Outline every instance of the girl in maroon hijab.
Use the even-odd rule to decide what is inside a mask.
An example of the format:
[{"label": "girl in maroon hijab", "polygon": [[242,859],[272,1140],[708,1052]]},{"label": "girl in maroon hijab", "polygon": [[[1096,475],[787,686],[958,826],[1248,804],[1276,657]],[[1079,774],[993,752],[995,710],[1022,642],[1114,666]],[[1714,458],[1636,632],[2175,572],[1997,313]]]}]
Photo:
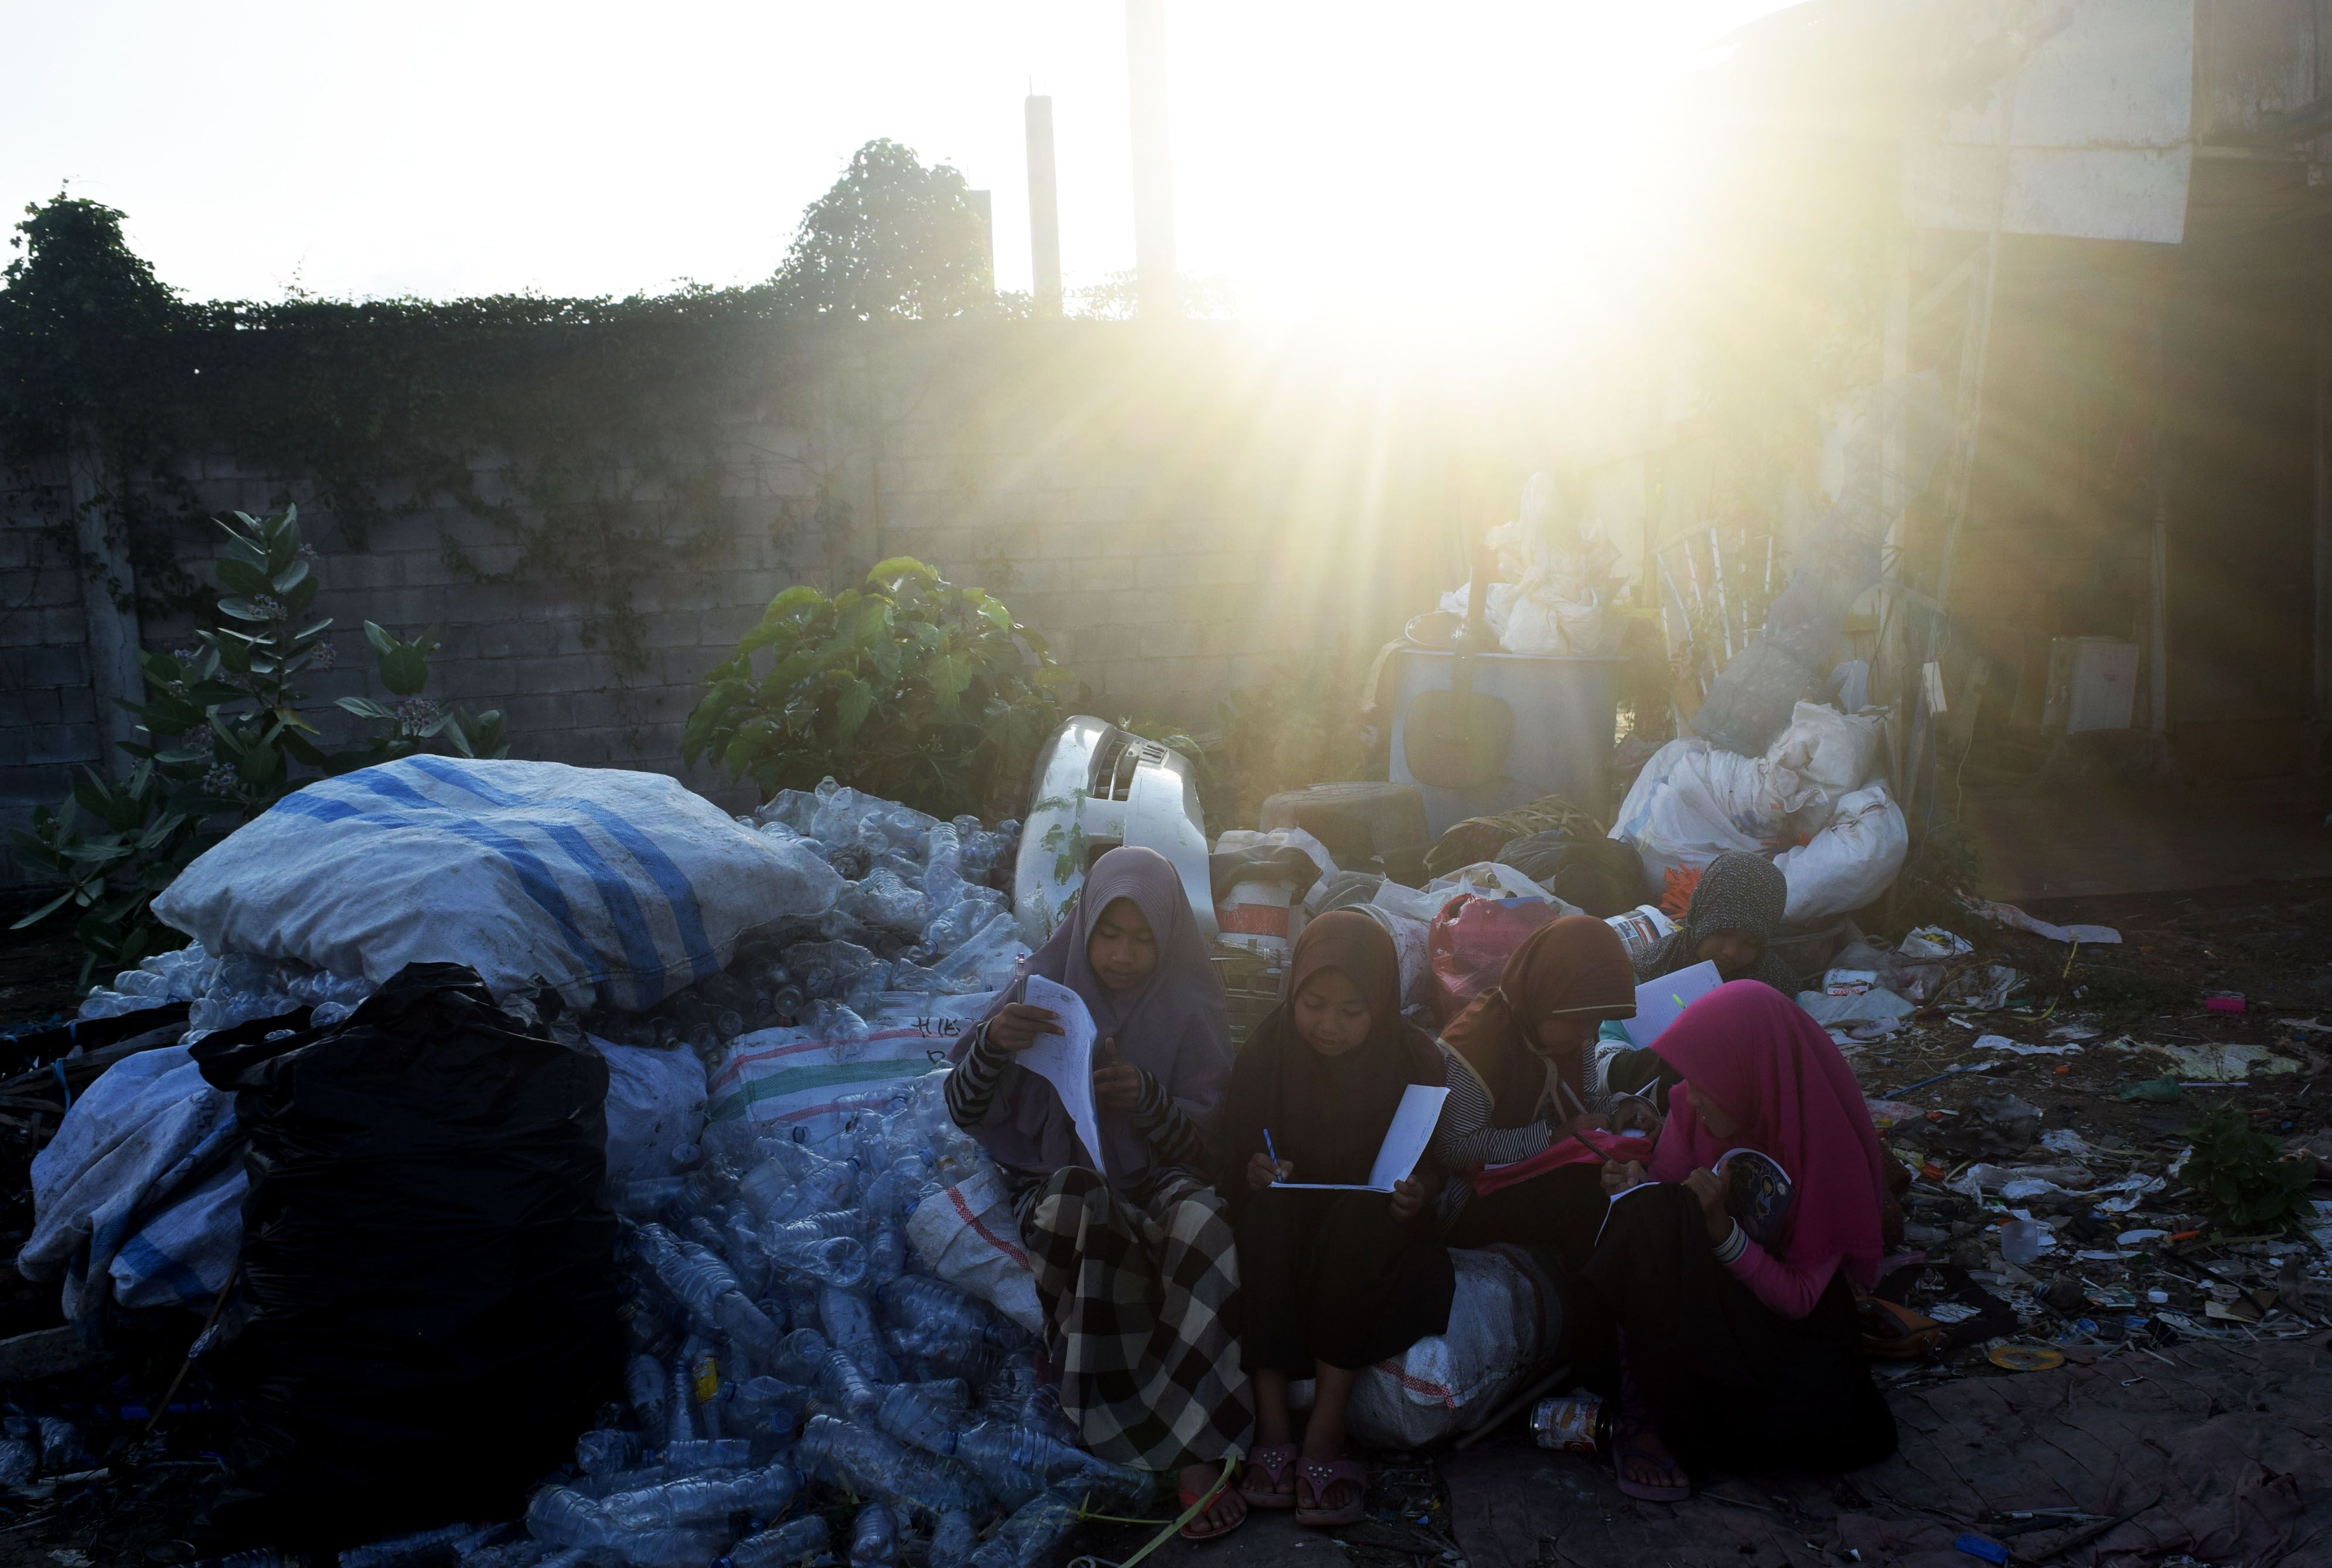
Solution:
[{"label": "girl in maroon hijab", "polygon": [[[1758,980],[1727,983],[1693,1003],[1651,1047],[1680,1076],[1649,1174],[1634,1163],[1604,1167],[1605,1188],[1616,1195],[1584,1274],[1616,1318],[1620,1335],[1620,1406],[1614,1436],[1623,1491],[1662,1500],[1689,1495],[1687,1473],[1722,1468],[1839,1470],[1871,1462],[1895,1450],[1896,1426],[1861,1355],[1853,1293],[1874,1285],[1880,1258],[1884,1159],[1855,1076],[1825,1033],[1789,998]],[[1756,1150],[1782,1166],[1793,1192],[1778,1231],[1761,1246],[1732,1218],[1716,1167],[1730,1150]]]},{"label": "girl in maroon hijab", "polygon": [[[1235,1241],[1220,1200],[1206,1183],[1207,1141],[1232,1065],[1227,1000],[1174,867],[1153,849],[1113,848],[1095,861],[1072,910],[1027,968],[1078,993],[1098,1028],[1093,1083],[1103,1175],[1052,1084],[1013,1059],[1058,1027],[1056,1015],[1013,994],[956,1043],[946,1095],[951,1118],[992,1155],[1011,1191],[1048,1324],[1047,1341],[1063,1406],[1096,1455],[1155,1470],[1183,1466],[1183,1486],[1212,1484],[1223,1456],[1244,1444],[1253,1420],[1247,1382],[1228,1315],[1238,1285]],[[1193,1523],[1192,1534],[1218,1534],[1244,1515],[1234,1494]]]},{"label": "girl in maroon hijab", "polygon": [[[1358,1372],[1447,1328],[1455,1276],[1428,1202],[1440,1181],[1426,1167],[1386,1192],[1286,1190],[1278,1182],[1365,1184],[1393,1116],[1411,1084],[1446,1088],[1452,1070],[1431,1038],[1400,1017],[1399,957],[1389,932],[1366,915],[1343,910],[1307,923],[1293,953],[1284,999],[1238,1054],[1221,1119],[1217,1183],[1232,1207],[1241,1261],[1243,1362],[1254,1381],[1259,1426],[1240,1488],[1249,1506],[1295,1509],[1300,1524],[1331,1525],[1355,1523],[1363,1514],[1365,1474],[1343,1454],[1344,1413]],[[1291,1440],[1288,1382],[1314,1378],[1317,1395],[1300,1449]]]}]

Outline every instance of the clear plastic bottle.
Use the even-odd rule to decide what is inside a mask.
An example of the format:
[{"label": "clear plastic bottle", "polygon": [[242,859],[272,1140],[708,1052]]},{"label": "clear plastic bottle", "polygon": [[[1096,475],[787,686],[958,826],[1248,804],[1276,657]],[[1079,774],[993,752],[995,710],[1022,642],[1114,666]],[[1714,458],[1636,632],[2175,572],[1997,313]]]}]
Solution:
[{"label": "clear plastic bottle", "polygon": [[820,1321],[829,1343],[850,1357],[873,1382],[897,1382],[899,1374],[883,1341],[869,1304],[862,1295],[829,1285],[819,1293]]},{"label": "clear plastic bottle", "polygon": [[800,1489],[801,1477],[790,1465],[780,1462],[740,1473],[710,1472],[681,1477],[657,1486],[607,1496],[598,1505],[604,1516],[624,1529],[642,1532],[713,1525],[741,1512],[769,1518],[782,1513]]},{"label": "clear plastic bottle", "polygon": [[1085,1450],[1011,1424],[989,1419],[962,1430],[958,1435],[951,1457],[970,1468],[1008,1506],[1017,1507],[1056,1483],[1094,1492],[1117,1501],[1146,1496],[1152,1484],[1150,1473],[1108,1463]]},{"label": "clear plastic bottle", "polygon": [[970,1390],[958,1379],[915,1383],[897,1383],[884,1389],[873,1418],[878,1429],[910,1447],[938,1455],[952,1454],[957,1432],[970,1410]]},{"label": "clear plastic bottle", "polygon": [[876,1293],[885,1319],[907,1335],[911,1343],[936,1345],[948,1341],[1000,1343],[1005,1340],[987,1308],[966,1294],[936,1279],[906,1274],[881,1286]]},{"label": "clear plastic bottle", "polygon": [[868,1286],[876,1289],[903,1276],[910,1266],[911,1253],[904,1229],[896,1220],[888,1220],[880,1226],[866,1248]]},{"label": "clear plastic bottle", "polygon": [[[779,1274],[804,1277],[821,1286],[855,1289],[865,1281],[869,1265],[865,1248],[854,1238],[844,1236],[773,1235],[765,1229],[768,1254]],[[791,1227],[779,1228],[789,1233]]]},{"label": "clear plastic bottle", "polygon": [[664,1429],[668,1386],[664,1368],[654,1356],[642,1353],[634,1355],[626,1364],[625,1378],[627,1397],[644,1429],[659,1433]]},{"label": "clear plastic bottle", "polygon": [[705,1248],[679,1239],[661,1225],[653,1222],[636,1227],[632,1234],[634,1251],[673,1296],[685,1306],[701,1330],[721,1332],[760,1361],[773,1355],[780,1335],[775,1324],[744,1293],[723,1260]]},{"label": "clear plastic bottle", "polygon": [[904,1503],[936,1513],[954,1508],[979,1515],[989,1505],[989,1491],[970,1470],[948,1458],[908,1449],[877,1430],[827,1415],[816,1415],[807,1424],[794,1454],[805,1470],[866,1496]]},{"label": "clear plastic bottle", "polygon": [[597,1560],[621,1562],[641,1568],[703,1568],[728,1539],[726,1530],[697,1527],[640,1531],[616,1523],[597,1504],[571,1488],[551,1485],[537,1492],[528,1506],[525,1522],[532,1536],[558,1546],[584,1549]]},{"label": "clear plastic bottle", "polygon": [[870,1419],[879,1402],[879,1393],[853,1360],[830,1344],[817,1330],[806,1328],[793,1332],[783,1341],[776,1364],[781,1376],[798,1384],[812,1388],[830,1405],[848,1412],[855,1420]]},{"label": "clear plastic bottle", "polygon": [[577,1441],[576,1466],[587,1475],[596,1477],[614,1474],[637,1463],[643,1448],[638,1433],[602,1428],[583,1433]]},{"label": "clear plastic bottle", "polygon": [[963,1568],[977,1549],[979,1544],[977,1525],[970,1514],[955,1510],[939,1513],[928,1552],[927,1568]]},{"label": "clear plastic bottle", "polygon": [[693,1378],[690,1367],[690,1353],[685,1350],[665,1372],[664,1439],[667,1445],[689,1442],[701,1436],[695,1412],[696,1402]]},{"label": "clear plastic bottle", "polygon": [[811,1515],[793,1520],[740,1540],[725,1555],[716,1560],[711,1568],[784,1568],[826,1552],[831,1535],[824,1518]]},{"label": "clear plastic bottle", "polygon": [[752,1443],[741,1436],[690,1439],[667,1445],[662,1455],[662,1469],[669,1478],[714,1470],[731,1471],[749,1468],[752,1461]]},{"label": "clear plastic bottle", "polygon": [[864,1506],[855,1519],[847,1560],[852,1568],[897,1568],[900,1550],[900,1528],[897,1515],[891,1504],[877,1502]]},{"label": "clear plastic bottle", "polygon": [[471,1554],[464,1548],[490,1535],[496,1526],[464,1523],[435,1527],[388,1537],[339,1552],[339,1568],[403,1568],[451,1554],[461,1558]]},{"label": "clear plastic bottle", "polygon": [[1044,1492],[1018,1506],[994,1535],[970,1556],[968,1568],[1042,1568],[1050,1562],[1055,1549],[1077,1525],[1080,1496],[1075,1491],[1064,1488]]}]

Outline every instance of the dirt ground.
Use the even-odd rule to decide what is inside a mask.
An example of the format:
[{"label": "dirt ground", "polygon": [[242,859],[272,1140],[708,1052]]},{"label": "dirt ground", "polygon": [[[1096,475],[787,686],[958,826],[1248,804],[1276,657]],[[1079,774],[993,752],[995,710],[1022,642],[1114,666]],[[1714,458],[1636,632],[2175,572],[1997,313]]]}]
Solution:
[{"label": "dirt ground", "polygon": [[[1531,1448],[1518,1420],[1465,1454],[1381,1456],[1370,1522],[1325,1539],[1274,1516],[1213,1547],[1171,1543],[1150,1562],[1276,1563],[1524,1565],[1646,1562],[1975,1562],[1951,1552],[1951,1530],[2000,1527],[1999,1475],[2022,1468],[2061,1482],[2038,1504],[2107,1516],[2137,1506],[2161,1477],[2065,1458],[2069,1440],[2050,1420],[2109,1432],[2174,1454],[2196,1496],[2227,1500],[2218,1515],[2193,1498],[2083,1542],[2042,1534],[2013,1542],[2060,1563],[2326,1562],[2332,1478],[2322,1426],[2325,1326],[2332,1316],[2322,1253],[2303,1235],[2231,1237],[2174,1180],[2123,1213],[2106,1213],[2078,1191],[2031,1204],[2060,1238],[2028,1272],[2003,1268],[1997,1243],[1998,1200],[1978,1204],[1946,1185],[1968,1156],[1951,1143],[1979,1098],[2010,1093],[2040,1110],[2040,1133],[2074,1133],[2100,1180],[2164,1171],[2204,1108],[2229,1104],[2279,1141],[2332,1131],[2327,1076],[2332,1023],[2332,878],[2029,905],[2036,916],[2117,926],[2122,943],[2074,947],[1982,927],[1982,959],[2014,966],[2026,980],[2004,1009],[1978,1014],[1948,1005],[1849,1054],[1869,1097],[1909,1109],[1888,1137],[1926,1165],[1907,1208],[1929,1258],[1965,1270],[1954,1281],[1930,1267],[1902,1291],[1910,1302],[1964,1323],[1989,1301],[2014,1314],[2012,1329],[1967,1340],[1937,1363],[1893,1368],[1887,1377],[1900,1421],[1933,1451],[1821,1484],[1723,1480],[1687,1506],[1652,1508],[1620,1499],[1604,1467]],[[66,1416],[91,1451],[84,1472],[0,1499],[0,1566],[188,1561],[194,1506],[225,1436],[225,1416],[196,1374],[150,1439],[144,1430],[194,1325],[169,1324],[130,1337],[105,1367],[5,1391],[4,1417]],[[0,946],[0,1031],[48,1021],[70,1006],[79,958],[67,940],[14,934]],[[2122,1090],[2174,1065],[2145,1046],[2266,1046],[2296,1069],[2222,1086],[2189,1083],[2172,1104],[2124,1100]],[[0,1229],[19,1243],[30,1226],[26,1135],[0,1126]],[[58,1324],[55,1289],[20,1281],[0,1274],[0,1335]],[[2212,1305],[2282,1281],[2283,1300],[2256,1324],[2211,1316]],[[2235,1410],[2257,1419],[2224,1442],[2180,1448],[2181,1426]],[[1112,1562],[1137,1550],[1150,1528],[1095,1522],[1085,1544]],[[2065,1366],[2015,1373],[1986,1359],[2002,1343],[2058,1350]],[[1957,1444],[1959,1493],[1929,1496],[1918,1477],[1942,1484],[1934,1456]],[[1974,1048],[1983,1036],[2079,1050],[2029,1057]],[[2069,1276],[2082,1287],[2069,1314],[2040,1305],[2038,1292]],[[0,1040],[0,1076],[33,1066],[11,1037]],[[2166,1402],[2143,1410],[2121,1396],[2152,1378]],[[2241,993],[2242,1012],[2210,1010],[2211,993]],[[2132,1248],[2116,1236],[2141,1228],[2165,1235]],[[1987,1068],[1923,1081],[1977,1060]]]}]

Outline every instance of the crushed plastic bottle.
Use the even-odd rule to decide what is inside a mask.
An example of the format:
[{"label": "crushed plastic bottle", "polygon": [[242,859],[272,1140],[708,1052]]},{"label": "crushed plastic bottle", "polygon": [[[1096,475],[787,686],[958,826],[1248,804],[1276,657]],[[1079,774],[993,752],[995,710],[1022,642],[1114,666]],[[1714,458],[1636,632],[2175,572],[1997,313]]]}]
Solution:
[{"label": "crushed plastic bottle", "polygon": [[339,1552],[339,1568],[402,1568],[452,1556],[465,1558],[499,1526],[473,1524],[456,1524],[395,1535]]},{"label": "crushed plastic bottle", "polygon": [[877,1502],[863,1507],[855,1520],[847,1561],[853,1568],[896,1568],[900,1559],[900,1527],[896,1513],[889,1504]]},{"label": "crushed plastic bottle", "polygon": [[908,1449],[879,1431],[827,1415],[815,1415],[806,1426],[795,1452],[804,1470],[866,1496],[904,1503],[935,1513],[955,1508],[978,1515],[990,1503],[989,1491],[970,1470],[949,1458]]},{"label": "crushed plastic bottle", "polygon": [[777,1364],[779,1373],[788,1381],[815,1390],[828,1404],[849,1413],[853,1419],[870,1419],[879,1402],[879,1394],[855,1361],[830,1344],[817,1330],[806,1328],[795,1331],[781,1344]]},{"label": "crushed plastic bottle", "polygon": [[674,1478],[711,1470],[734,1470],[750,1467],[753,1458],[751,1441],[741,1436],[683,1440],[667,1445],[662,1456],[662,1468],[665,1475]]},{"label": "crushed plastic bottle", "polygon": [[1077,1525],[1080,1496],[1066,1488],[1047,1491],[1018,1506],[1002,1525],[969,1560],[970,1568],[1041,1568],[1051,1560],[1054,1551]]},{"label": "crushed plastic bottle", "polygon": [[712,1568],[783,1568],[824,1553],[830,1543],[830,1531],[824,1518],[813,1515],[792,1520],[740,1541],[724,1555],[713,1562]]},{"label": "crushed plastic bottle", "polygon": [[641,1457],[643,1446],[638,1433],[604,1429],[586,1432],[578,1439],[575,1465],[586,1475],[597,1477],[615,1474],[636,1464]]},{"label": "crushed plastic bottle", "polygon": [[627,1400],[647,1430],[660,1432],[665,1429],[665,1409],[668,1382],[664,1368],[655,1357],[642,1353],[633,1356],[626,1365],[625,1378]]},{"label": "crushed plastic bottle", "polygon": [[1111,1464],[1082,1449],[1016,1425],[989,1420],[959,1432],[951,1457],[967,1466],[1008,1507],[1018,1507],[1054,1484],[1075,1487],[1119,1502],[1145,1498],[1153,1485],[1149,1472]]},{"label": "crushed plastic bottle", "polygon": [[[1011,1343],[987,1309],[967,1294],[940,1281],[909,1274],[887,1283],[877,1293],[884,1318],[913,1343],[938,1347],[950,1343],[1007,1345]],[[932,1354],[935,1351],[918,1348],[916,1354]]]},{"label": "crushed plastic bottle", "polygon": [[972,1409],[970,1390],[961,1381],[950,1379],[925,1382],[894,1384],[884,1389],[872,1418],[879,1430],[913,1448],[941,1456],[952,1454],[957,1432]]},{"label": "crushed plastic bottle", "polygon": [[660,1485],[607,1496],[598,1504],[603,1515],[623,1529],[640,1533],[714,1524],[741,1512],[768,1518],[781,1514],[800,1489],[801,1477],[790,1465],[781,1462],[736,1474],[712,1472],[686,1477]]},{"label": "crushed plastic bottle", "polygon": [[898,1371],[884,1346],[869,1305],[862,1295],[830,1285],[821,1290],[819,1299],[820,1321],[829,1343],[848,1356],[872,1381],[887,1383],[898,1381]]},{"label": "crushed plastic bottle", "polygon": [[701,1568],[720,1553],[729,1537],[725,1529],[699,1528],[635,1530],[616,1522],[596,1502],[568,1487],[549,1486],[534,1494],[524,1517],[532,1536],[558,1546],[583,1549],[596,1559],[602,1554],[639,1568]]},{"label": "crushed plastic bottle", "polygon": [[949,1510],[939,1514],[928,1551],[927,1568],[963,1568],[977,1549],[979,1543],[977,1525],[970,1515],[960,1511]]},{"label": "crushed plastic bottle", "polygon": [[769,1317],[745,1296],[734,1276],[716,1254],[700,1246],[679,1239],[661,1225],[652,1222],[635,1227],[632,1237],[634,1251],[677,1301],[685,1306],[702,1331],[721,1333],[759,1360],[774,1355],[780,1334]]}]

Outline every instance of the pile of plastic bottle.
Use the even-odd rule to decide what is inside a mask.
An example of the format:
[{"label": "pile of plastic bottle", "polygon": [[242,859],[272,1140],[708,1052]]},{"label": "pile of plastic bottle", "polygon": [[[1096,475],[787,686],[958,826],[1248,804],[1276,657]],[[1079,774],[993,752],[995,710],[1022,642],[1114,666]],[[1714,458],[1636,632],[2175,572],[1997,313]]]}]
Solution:
[{"label": "pile of plastic bottle", "polygon": [[[980,1300],[919,1270],[906,1241],[905,1220],[923,1200],[967,1175],[981,1156],[948,1119],[939,1076],[913,1079],[822,1152],[743,1122],[715,1124],[700,1166],[653,1219],[627,1223],[628,1409],[578,1441],[573,1474],[555,1478],[534,1495],[525,1524],[542,1556],[650,1568],[764,1568],[846,1550],[849,1563],[1035,1568],[1075,1525],[1081,1508],[1116,1513],[1148,1502],[1152,1477],[1086,1454],[1051,1392],[1038,1385],[1034,1339]],[[494,1568],[530,1568],[521,1548],[507,1547]],[[846,1543],[829,1528],[837,1509],[850,1521]]]},{"label": "pile of plastic bottle", "polygon": [[[907,1241],[907,1219],[925,1199],[968,1178],[986,1157],[949,1120],[939,1075],[889,1083],[845,1100],[840,1133],[810,1145],[778,1124],[716,1121],[667,1176],[630,1182],[614,1195],[626,1235],[627,1397],[578,1439],[573,1465],[535,1491],[520,1526],[456,1525],[342,1554],[374,1568],[451,1551],[469,1568],[769,1568],[797,1563],[1031,1568],[1048,1561],[1083,1512],[1135,1513],[1149,1502],[1154,1477],[1087,1454],[1053,1394],[1038,1383],[1035,1338],[982,1301],[921,1270]],[[827,780],[814,791],[786,791],[742,822],[765,834],[810,839],[846,881],[833,910],[750,934],[726,970],[643,1013],[592,1009],[582,1027],[619,1045],[691,1049],[712,1067],[741,1034],[800,1028],[846,1040],[867,1019],[992,992],[1009,983],[1026,953],[1007,894],[1018,825],[941,820]],[[311,1004],[318,1024],[344,1018],[372,987],[297,963],[186,948],[124,971],[84,1002],[84,1018],[189,1001],[188,1037]]]}]

